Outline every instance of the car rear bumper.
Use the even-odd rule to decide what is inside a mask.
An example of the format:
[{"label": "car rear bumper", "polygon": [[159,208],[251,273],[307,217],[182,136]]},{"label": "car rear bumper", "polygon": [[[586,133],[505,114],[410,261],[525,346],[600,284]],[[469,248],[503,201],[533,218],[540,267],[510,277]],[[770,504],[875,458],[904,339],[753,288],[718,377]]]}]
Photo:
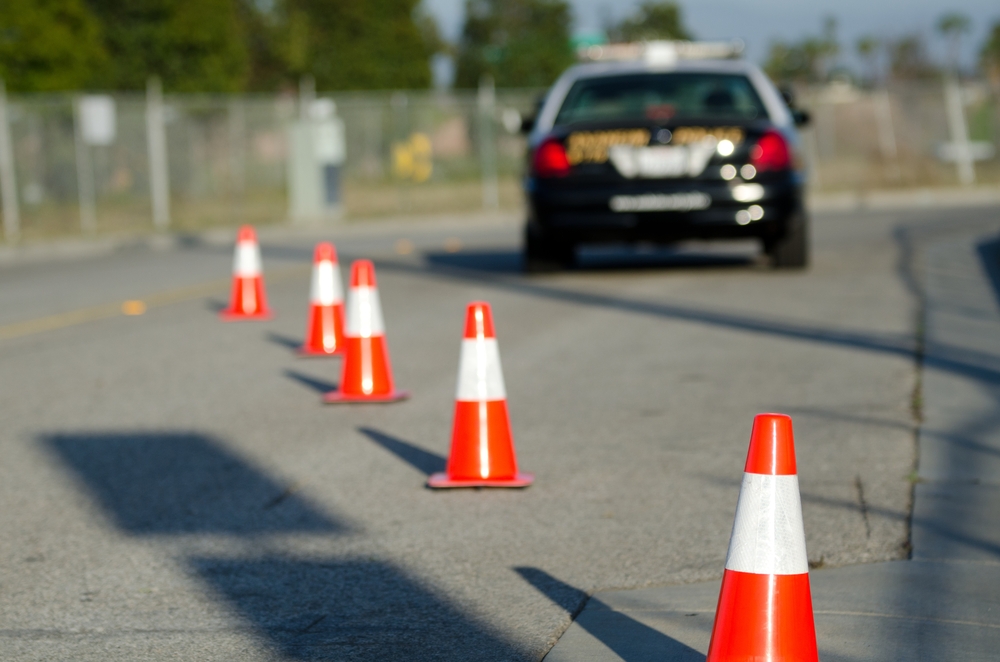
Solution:
[{"label": "car rear bumper", "polygon": [[709,185],[653,182],[627,187],[591,187],[566,185],[547,186],[539,181],[528,181],[529,221],[550,232],[575,241],[641,240],[671,241],[689,238],[716,238],[769,237],[783,232],[786,219],[802,205],[801,187],[791,178],[781,181],[758,184],[749,197],[745,191],[734,191],[736,185],[722,183]]}]

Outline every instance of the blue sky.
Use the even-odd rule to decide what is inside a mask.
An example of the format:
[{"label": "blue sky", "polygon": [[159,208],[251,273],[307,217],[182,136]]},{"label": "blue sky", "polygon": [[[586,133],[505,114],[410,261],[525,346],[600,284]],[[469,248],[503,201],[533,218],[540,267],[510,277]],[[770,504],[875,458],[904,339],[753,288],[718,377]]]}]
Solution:
[{"label": "blue sky", "polygon": [[[892,37],[915,32],[923,34],[935,55],[943,54],[944,48],[934,29],[937,19],[946,11],[959,11],[969,16],[973,23],[972,33],[966,38],[962,54],[965,65],[971,64],[990,26],[1000,20],[1000,0],[907,0],[710,0],[682,1],[681,5],[686,24],[699,39],[716,39],[741,38],[748,44],[747,57],[758,62],[765,57],[768,43],[775,39],[796,40],[810,34],[819,34],[823,16],[832,15],[838,20],[841,45],[851,51],[858,37],[868,34],[885,37]],[[630,13],[639,4],[638,0],[569,0],[575,19],[574,32],[581,33],[596,31],[608,20],[618,19]],[[437,20],[445,37],[454,40],[459,35],[464,18],[465,0],[424,0],[424,6]]]}]

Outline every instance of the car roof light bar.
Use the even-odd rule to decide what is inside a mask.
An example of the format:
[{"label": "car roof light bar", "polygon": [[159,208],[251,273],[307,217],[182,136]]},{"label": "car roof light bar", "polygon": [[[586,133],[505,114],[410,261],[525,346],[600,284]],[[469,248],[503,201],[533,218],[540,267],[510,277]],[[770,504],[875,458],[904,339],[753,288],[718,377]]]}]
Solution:
[{"label": "car roof light bar", "polygon": [[746,45],[742,40],[737,39],[729,42],[703,42],[662,40],[639,42],[606,44],[582,47],[577,51],[578,59],[584,62],[644,61],[652,65],[670,65],[681,59],[687,60],[708,59],[735,59],[741,57]]}]

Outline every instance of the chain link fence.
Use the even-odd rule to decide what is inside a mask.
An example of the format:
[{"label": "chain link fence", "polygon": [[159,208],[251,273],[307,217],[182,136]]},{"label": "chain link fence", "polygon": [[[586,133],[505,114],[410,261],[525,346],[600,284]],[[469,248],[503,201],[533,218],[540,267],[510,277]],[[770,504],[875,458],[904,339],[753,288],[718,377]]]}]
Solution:
[{"label": "chain link fence", "polygon": [[[521,117],[532,113],[540,91],[500,91],[492,99],[474,91],[452,93],[408,92],[329,95],[344,126],[346,157],[340,176],[343,210],[348,220],[377,216],[519,209],[525,141],[519,130]],[[75,233],[144,231],[154,228],[148,103],[145,95],[115,95],[111,97],[113,129],[104,141],[82,140],[80,104],[91,97],[27,95],[7,97],[6,108],[21,237],[28,240]],[[169,199],[169,227],[183,231],[239,223],[264,224],[288,220],[289,126],[302,116],[296,96],[243,96],[221,97],[165,95],[161,109]]]},{"label": "chain link fence", "polygon": [[1000,92],[984,82],[946,82],[895,84],[883,89],[861,90],[845,83],[799,89],[795,95],[800,105],[811,113],[811,122],[802,132],[803,145],[810,172],[810,188],[815,191],[853,191],[861,193],[872,190],[923,187],[949,187],[974,184],[1000,186]]},{"label": "chain link fence", "polygon": [[[407,92],[322,95],[333,100],[344,126],[346,157],[339,176],[343,213],[349,220],[380,216],[520,209],[525,140],[519,132],[520,118],[533,112],[541,90],[466,92]],[[866,91],[841,83],[797,90],[798,103],[811,112],[812,122],[802,132],[812,191],[864,191],[889,188],[953,186],[969,184],[1000,186],[1000,160],[995,152],[1000,139],[1000,93],[983,82],[964,82],[950,98],[945,83],[933,82]],[[102,135],[88,137],[80,109],[86,98],[67,95],[8,96],[5,109],[13,174],[0,191],[16,191],[17,233],[5,217],[6,242],[17,234],[27,240],[72,234],[147,231],[154,227],[152,192],[156,159],[151,158],[150,104],[146,95],[113,95],[113,126]],[[289,126],[303,115],[296,96],[164,96],[161,109],[170,228],[186,231],[220,225],[280,223],[289,219]],[[956,104],[965,133],[965,148],[957,147]],[[972,182],[962,170],[963,164],[972,166]],[[5,199],[4,212],[9,218],[13,206]]]}]

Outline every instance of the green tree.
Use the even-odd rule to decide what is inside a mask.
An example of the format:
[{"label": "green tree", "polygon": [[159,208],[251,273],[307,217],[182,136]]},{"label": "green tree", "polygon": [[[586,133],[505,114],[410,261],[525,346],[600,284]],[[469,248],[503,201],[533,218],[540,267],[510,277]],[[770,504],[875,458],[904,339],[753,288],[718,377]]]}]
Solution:
[{"label": "green tree", "polygon": [[647,0],[640,4],[634,13],[609,29],[608,34],[609,40],[613,42],[628,42],[663,39],[684,40],[692,39],[691,33],[683,25],[680,7],[675,2],[665,1]]},{"label": "green tree", "polygon": [[104,25],[105,41],[111,62],[100,78],[105,87],[122,90],[144,90],[149,75],[157,75],[162,79],[165,89],[177,92],[236,92],[244,88],[248,72],[249,58],[244,28],[236,0],[88,0],[92,10]]},{"label": "green tree", "polygon": [[828,16],[824,21],[822,37],[808,37],[797,43],[777,41],[771,43],[764,70],[772,79],[782,82],[822,82],[827,80],[840,48],[836,34],[836,20]]},{"label": "green tree", "polygon": [[248,60],[248,73],[245,86],[245,90],[269,92],[277,90],[291,82],[285,57],[280,45],[284,26],[281,22],[281,18],[272,6],[262,6],[254,0],[240,0],[237,9],[246,44]]},{"label": "green tree", "polygon": [[426,48],[431,55],[442,53],[449,53],[453,51],[453,47],[442,36],[438,25],[433,16],[420,6],[415,14],[414,19]]},{"label": "green tree", "polygon": [[984,71],[992,82],[995,87],[1000,88],[1000,20],[993,25],[980,51],[980,63]]},{"label": "green tree", "polygon": [[877,85],[881,78],[881,74],[879,64],[879,57],[882,45],[879,39],[869,35],[861,37],[856,41],[855,48],[858,55],[865,66],[865,75],[869,84],[873,85]]},{"label": "green tree", "polygon": [[938,76],[939,72],[929,58],[923,38],[919,35],[906,35],[890,43],[888,48],[890,72],[894,78],[904,80],[925,79]]},{"label": "green tree", "polygon": [[813,81],[814,68],[812,58],[805,48],[803,44],[794,44],[781,41],[772,41],[769,47],[768,55],[764,64],[764,71],[774,80],[779,82],[800,81]]},{"label": "green tree", "polygon": [[99,23],[81,0],[1,0],[0,5],[0,74],[10,91],[25,92],[72,90],[84,88],[91,84],[95,71],[103,66],[107,58],[102,42]]},{"label": "green tree", "polygon": [[476,87],[484,74],[493,76],[497,87],[538,87],[550,85],[574,60],[569,38],[571,18],[568,4],[563,0],[466,0],[466,20],[457,52],[456,83],[457,87]]},{"label": "green tree", "polygon": [[827,67],[825,63],[828,56],[829,50],[822,40],[814,38],[809,38],[800,42],[791,44],[779,41],[771,43],[768,56],[764,66],[765,72],[774,80],[784,82],[794,81],[801,82],[821,82],[826,80]]},{"label": "green tree", "polygon": [[412,89],[429,87],[431,79],[429,59],[434,47],[425,40],[426,23],[418,25],[417,0],[368,0],[364,3],[353,0],[288,0],[284,10],[286,23],[283,49],[290,74],[294,76],[305,74],[314,75],[318,88],[343,90],[362,89]]},{"label": "green tree", "polygon": [[964,33],[968,32],[971,26],[971,20],[966,16],[957,12],[951,12],[942,16],[939,20],[937,26],[938,30],[948,42],[949,66],[952,71],[957,73],[959,68],[960,46],[961,38]]}]

